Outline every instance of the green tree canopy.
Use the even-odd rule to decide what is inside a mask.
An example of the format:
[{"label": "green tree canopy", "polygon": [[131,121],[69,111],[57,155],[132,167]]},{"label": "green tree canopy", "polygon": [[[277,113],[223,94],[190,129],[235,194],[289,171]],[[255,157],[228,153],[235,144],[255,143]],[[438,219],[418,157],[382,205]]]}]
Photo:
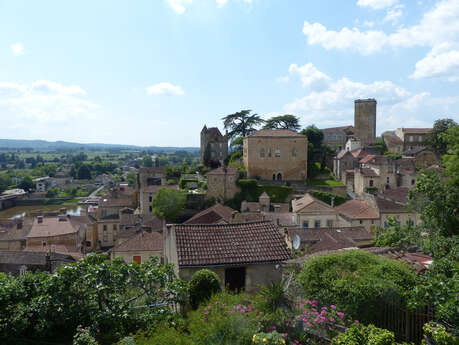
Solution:
[{"label": "green tree canopy", "polygon": [[152,203],[153,213],[160,217],[164,217],[167,221],[172,221],[184,210],[186,203],[186,195],[181,191],[163,187],[164,188],[160,188],[153,198]]},{"label": "green tree canopy", "polygon": [[91,172],[87,164],[81,164],[77,172],[77,179],[87,179],[87,180],[91,179]]},{"label": "green tree canopy", "polygon": [[312,144],[315,148],[319,148],[322,143],[324,136],[323,132],[314,125],[310,125],[301,131],[301,134],[305,135],[308,139],[308,142]]},{"label": "green tree canopy", "polygon": [[284,114],[286,115],[275,116],[265,121],[264,129],[288,129],[292,130],[297,131],[300,129],[299,118],[293,115],[288,114]]},{"label": "green tree canopy", "polygon": [[35,188],[35,184],[30,176],[25,176],[19,184],[18,186],[19,188],[24,190],[27,192]]},{"label": "green tree canopy", "polygon": [[435,121],[432,131],[427,135],[426,141],[429,147],[437,153],[442,155],[447,153],[447,149],[448,143],[445,134],[449,128],[458,126],[454,120],[450,119],[442,119]]},{"label": "green tree canopy", "polygon": [[150,155],[147,155],[143,157],[142,162],[142,166],[147,167],[153,167],[154,165],[154,163]]},{"label": "green tree canopy", "polygon": [[257,114],[251,114],[251,110],[241,110],[241,111],[231,114],[224,116],[222,119],[224,123],[224,128],[228,130],[229,137],[232,139],[240,136],[244,137],[251,134],[256,131],[256,127],[260,126],[265,121]]}]

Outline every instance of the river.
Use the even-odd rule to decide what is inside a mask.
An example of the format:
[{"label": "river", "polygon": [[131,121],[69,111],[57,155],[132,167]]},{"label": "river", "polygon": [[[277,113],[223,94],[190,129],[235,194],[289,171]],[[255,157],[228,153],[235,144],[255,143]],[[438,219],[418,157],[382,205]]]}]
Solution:
[{"label": "river", "polygon": [[83,210],[85,206],[83,206],[76,204],[62,204],[60,205],[44,205],[22,206],[18,206],[7,209],[0,212],[0,218],[15,218],[27,216],[31,212],[39,210],[48,211],[58,211],[62,208],[66,208],[67,214],[72,215],[80,215],[81,210]]}]

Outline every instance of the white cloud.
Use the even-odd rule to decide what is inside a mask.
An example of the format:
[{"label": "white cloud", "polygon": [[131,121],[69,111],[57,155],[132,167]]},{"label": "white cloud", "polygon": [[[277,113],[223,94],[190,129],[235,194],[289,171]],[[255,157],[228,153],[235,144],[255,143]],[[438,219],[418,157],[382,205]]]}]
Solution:
[{"label": "white cloud", "polygon": [[227,4],[228,0],[216,0],[217,5],[218,7],[222,7]]},{"label": "white cloud", "polygon": [[409,77],[416,79],[431,77],[445,77],[451,82],[459,80],[459,48],[454,49],[449,44],[443,44],[435,47],[428,53],[426,57],[416,63],[416,67],[414,73]]},{"label": "white cloud", "polygon": [[403,14],[403,9],[402,11],[403,6],[401,5],[399,5],[392,8],[388,9],[385,17],[383,21],[386,22],[390,22],[395,23],[400,19]]},{"label": "white cloud", "polygon": [[11,48],[12,53],[16,56],[24,55],[24,46],[20,43],[16,43],[12,45]]},{"label": "white cloud", "polygon": [[[450,50],[448,54],[444,52],[439,55],[435,54],[442,46],[459,47],[459,0],[444,0],[438,2],[435,6],[424,14],[419,24],[408,27],[401,27],[394,32],[389,34],[381,30],[374,30],[362,31],[357,28],[349,28],[345,27],[338,31],[328,29],[320,23],[314,23],[304,22],[303,32],[307,37],[308,45],[319,45],[327,49],[344,49],[356,51],[366,55],[381,51],[387,47],[396,48],[420,46],[430,47],[431,51],[425,58],[418,62],[413,77],[420,77],[441,74],[445,75],[455,69],[455,64],[449,60],[455,56],[455,50]],[[442,72],[426,73],[436,61],[442,61],[447,59],[447,67],[438,67]],[[392,13],[388,12],[389,18],[394,20],[400,15],[396,12],[402,7],[395,6]],[[448,79],[456,81],[456,76]]]},{"label": "white cloud", "polygon": [[378,10],[378,9],[382,9],[393,6],[394,4],[398,3],[398,0],[358,0],[356,5],[363,7],[370,7],[370,8]]},{"label": "white cloud", "polygon": [[182,95],[185,93],[184,92],[180,86],[174,85],[168,82],[161,82],[159,83],[151,86],[147,88],[146,87],[147,94],[152,95],[161,95],[165,94],[172,95]]},{"label": "white cloud", "polygon": [[98,108],[98,106],[84,98],[87,92],[78,86],[72,85],[67,86],[62,84],[45,80],[41,80],[29,84],[9,83],[0,83],[0,120],[6,129],[13,124],[16,126],[33,126],[38,123],[61,123],[68,126],[71,121],[81,121],[85,120],[80,116],[90,116],[92,111]]},{"label": "white cloud", "polygon": [[291,64],[289,67],[289,71],[290,75],[295,75],[299,76],[302,82],[303,87],[309,87],[313,89],[323,89],[328,85],[331,80],[329,76],[324,73],[320,71],[311,63],[308,63],[302,66],[298,66],[297,64]]},{"label": "white cloud", "polygon": [[171,8],[177,13],[181,14],[185,12],[186,10],[186,5],[191,4],[192,2],[192,0],[167,0],[168,3]]}]

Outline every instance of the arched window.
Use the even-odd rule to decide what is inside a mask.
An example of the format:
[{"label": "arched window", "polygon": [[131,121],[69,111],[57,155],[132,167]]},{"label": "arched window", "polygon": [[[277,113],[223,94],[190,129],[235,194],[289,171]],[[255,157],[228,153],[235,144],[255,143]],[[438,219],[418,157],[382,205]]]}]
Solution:
[{"label": "arched window", "polygon": [[369,181],[369,186],[372,187],[374,186],[374,181],[372,180]]},{"label": "arched window", "polygon": [[277,180],[280,181],[282,180],[282,175],[283,174],[279,173],[277,175]]},{"label": "arched window", "polygon": [[272,174],[274,175],[272,177],[273,181],[276,180],[276,174]]},{"label": "arched window", "polygon": [[260,151],[260,156],[261,158],[265,157],[265,151],[263,147]]}]

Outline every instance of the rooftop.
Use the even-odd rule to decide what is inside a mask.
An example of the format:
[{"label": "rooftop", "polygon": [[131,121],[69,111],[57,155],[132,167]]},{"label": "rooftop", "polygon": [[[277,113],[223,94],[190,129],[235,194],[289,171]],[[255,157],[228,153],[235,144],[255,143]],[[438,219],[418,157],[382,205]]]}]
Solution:
[{"label": "rooftop", "polygon": [[291,256],[284,238],[279,231],[278,228],[268,221],[261,221],[261,222],[226,224],[200,225],[172,225],[175,229],[179,266],[203,266],[224,265],[255,264],[279,262],[290,259]]},{"label": "rooftop", "polygon": [[292,130],[286,129],[272,129],[274,130],[267,129],[264,129],[256,131],[248,137],[294,137],[307,138],[303,135],[298,133]]},{"label": "rooftop", "polygon": [[42,217],[42,223],[38,223],[38,218],[34,219],[32,227],[29,234],[28,233],[27,238],[44,237],[50,237],[63,235],[74,234],[79,230],[69,221],[68,217]]},{"label": "rooftop", "polygon": [[191,218],[187,220],[184,224],[212,224],[224,221],[224,222],[229,223],[231,222],[232,216],[235,210],[231,208],[218,203],[217,204],[206,209],[198,213]]},{"label": "rooftop", "polygon": [[131,237],[113,248],[112,251],[161,251],[163,248],[163,235],[161,232],[149,230],[138,230],[136,234]]},{"label": "rooftop", "polygon": [[368,204],[362,201],[358,200],[350,200],[341,205],[334,207],[336,211],[350,219],[378,219],[379,217],[376,211]]}]

